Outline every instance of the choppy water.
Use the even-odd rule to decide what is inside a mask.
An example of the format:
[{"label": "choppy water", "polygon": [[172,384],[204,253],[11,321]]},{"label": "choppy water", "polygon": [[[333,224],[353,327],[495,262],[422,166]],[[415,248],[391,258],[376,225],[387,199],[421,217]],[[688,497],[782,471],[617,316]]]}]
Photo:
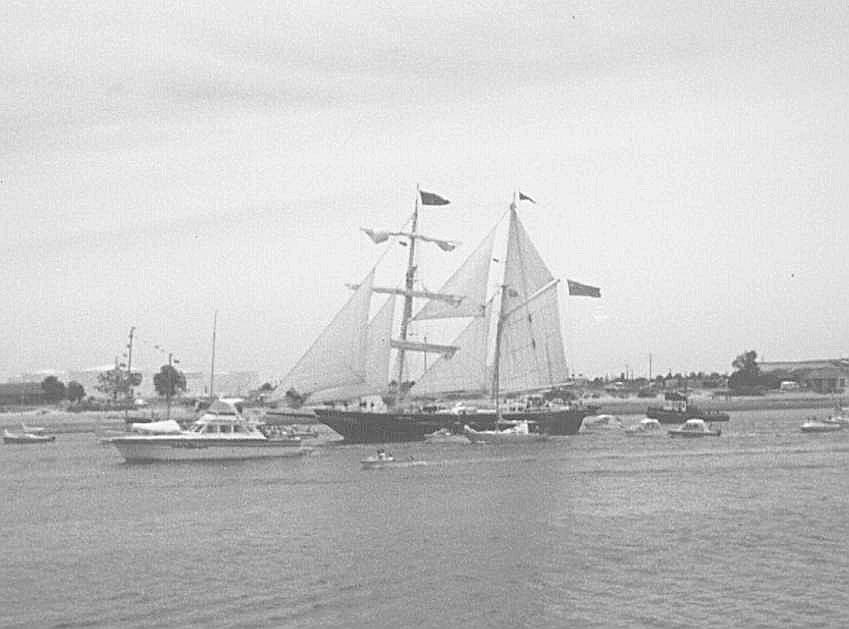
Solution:
[{"label": "choppy water", "polygon": [[805,411],[736,412],[718,439],[628,438],[620,432],[601,432],[519,446],[393,444],[395,457],[415,456],[432,464],[408,469],[361,471],[358,460],[373,452],[369,446],[330,446],[305,459],[213,464],[128,465],[89,434],[63,435],[52,445],[0,447],[0,529],[3,533],[1,627],[80,627],[722,627],[845,626],[849,617],[849,533],[849,430],[820,436],[798,431]]}]

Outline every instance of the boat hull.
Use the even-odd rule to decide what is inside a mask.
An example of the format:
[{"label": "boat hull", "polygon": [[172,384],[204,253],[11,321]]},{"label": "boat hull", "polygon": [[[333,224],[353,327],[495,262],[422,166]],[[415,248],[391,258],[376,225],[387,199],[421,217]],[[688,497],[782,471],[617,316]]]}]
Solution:
[{"label": "boat hull", "polygon": [[496,431],[470,431],[465,434],[472,443],[503,444],[522,443],[537,442],[547,439],[547,435],[534,433],[528,434],[507,433]]},{"label": "boat hull", "polygon": [[664,424],[681,424],[690,419],[703,419],[707,422],[729,422],[730,416],[726,413],[718,411],[703,411],[693,408],[686,411],[678,411],[666,409],[658,407],[649,407],[646,412],[646,416],[650,418],[655,419]]},{"label": "boat hull", "polygon": [[[316,409],[318,421],[326,425],[340,435],[346,443],[378,443],[424,441],[427,435],[444,428],[448,428],[460,419],[465,423],[477,430],[495,430],[496,414],[467,415],[460,417],[449,414],[417,413],[377,413],[331,409]],[[503,420],[514,421],[530,420],[539,424],[544,432],[550,435],[560,436],[577,434],[585,417],[593,413],[593,409],[564,409],[560,410],[533,412],[510,412],[502,414]]]},{"label": "boat hull", "polygon": [[180,439],[167,439],[149,440],[117,437],[109,440],[128,463],[135,463],[169,461],[199,461],[238,460],[300,456],[309,452],[299,444],[288,441],[281,442],[257,440],[242,440],[237,443],[224,441]]},{"label": "boat hull", "polygon": [[5,434],[2,441],[6,444],[36,444],[49,443],[55,441],[55,435],[19,435]]},{"label": "boat hull", "polygon": [[682,431],[672,430],[668,432],[668,433],[671,438],[690,438],[713,437],[718,437],[721,433],[717,431],[700,432],[690,431]]}]

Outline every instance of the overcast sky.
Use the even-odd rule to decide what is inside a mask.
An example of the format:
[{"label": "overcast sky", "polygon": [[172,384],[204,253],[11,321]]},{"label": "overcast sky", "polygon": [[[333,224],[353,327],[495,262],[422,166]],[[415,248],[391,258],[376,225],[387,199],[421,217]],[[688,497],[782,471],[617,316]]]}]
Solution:
[{"label": "overcast sky", "polygon": [[752,348],[769,361],[847,356],[849,193],[849,9],[845,3],[658,2],[436,3],[339,2],[335,3],[229,2],[214,3],[8,2],[0,7],[0,267],[4,278],[0,314],[0,378],[43,369],[81,369],[110,363],[122,352],[130,326],[137,327],[136,365],[154,370],[164,361],[154,344],[173,352],[187,369],[208,369],[213,312],[219,311],[217,370],[255,370],[272,379],[283,375],[349,296],[343,283],[360,280],[381,253],[358,228],[398,228],[411,212],[417,183],[452,200],[451,206],[427,208],[422,220],[428,234],[463,241],[464,247],[435,263],[428,285],[435,289],[503,213],[515,188],[539,201],[522,209],[522,220],[555,275],[602,287],[602,300],[562,297],[567,359],[575,371],[594,375],[631,370],[645,375],[651,352],[655,371],[728,370],[735,355]]}]

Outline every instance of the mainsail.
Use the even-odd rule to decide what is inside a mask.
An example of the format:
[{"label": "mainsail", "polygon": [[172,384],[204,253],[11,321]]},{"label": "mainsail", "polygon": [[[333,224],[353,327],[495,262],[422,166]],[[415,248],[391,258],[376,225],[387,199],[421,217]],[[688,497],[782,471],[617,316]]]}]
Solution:
[{"label": "mainsail", "polygon": [[562,337],[556,281],[529,238],[513,206],[511,210],[499,325],[500,329],[494,374],[498,381],[492,383],[495,392],[505,392],[526,390],[563,382],[568,376]]},{"label": "mainsail", "polygon": [[334,388],[363,384],[366,380],[366,352],[368,344],[368,318],[374,273],[373,269],[359,285],[347,302],[294,367],[283,379],[277,390],[281,393],[293,389],[302,395]]}]

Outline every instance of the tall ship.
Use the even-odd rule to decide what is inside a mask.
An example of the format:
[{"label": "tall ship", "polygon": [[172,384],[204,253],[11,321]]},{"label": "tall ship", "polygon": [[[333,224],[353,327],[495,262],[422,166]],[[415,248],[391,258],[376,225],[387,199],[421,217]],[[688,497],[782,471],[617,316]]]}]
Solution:
[{"label": "tall ship", "polygon": [[[551,392],[569,380],[561,328],[558,283],[531,241],[518,215],[516,194],[508,209],[476,248],[436,292],[429,291],[418,276],[417,248],[434,245],[443,251],[452,251],[458,243],[424,235],[417,230],[422,206],[448,204],[447,199],[418,189],[412,215],[401,232],[362,230],[378,245],[397,239],[408,249],[404,281],[395,287],[375,286],[375,266],[359,284],[348,285],[354,293],[277,387],[277,398],[296,397],[313,409],[318,420],[342,436],[348,443],[379,443],[423,440],[428,433],[464,424],[478,430],[491,430],[504,422],[533,421],[550,435],[576,435],[584,418],[598,409],[552,398]],[[461,331],[448,345],[428,342],[429,332],[417,332],[417,325],[432,330],[450,324]],[[506,244],[500,257],[493,257],[496,234],[506,232]],[[599,297],[598,289],[569,281],[582,294]],[[435,402],[445,399],[467,400],[450,410]],[[421,355],[438,357],[415,374]],[[372,303],[376,296],[386,296],[371,317]],[[518,200],[533,200],[519,192]],[[394,316],[399,299],[400,318]]]}]

